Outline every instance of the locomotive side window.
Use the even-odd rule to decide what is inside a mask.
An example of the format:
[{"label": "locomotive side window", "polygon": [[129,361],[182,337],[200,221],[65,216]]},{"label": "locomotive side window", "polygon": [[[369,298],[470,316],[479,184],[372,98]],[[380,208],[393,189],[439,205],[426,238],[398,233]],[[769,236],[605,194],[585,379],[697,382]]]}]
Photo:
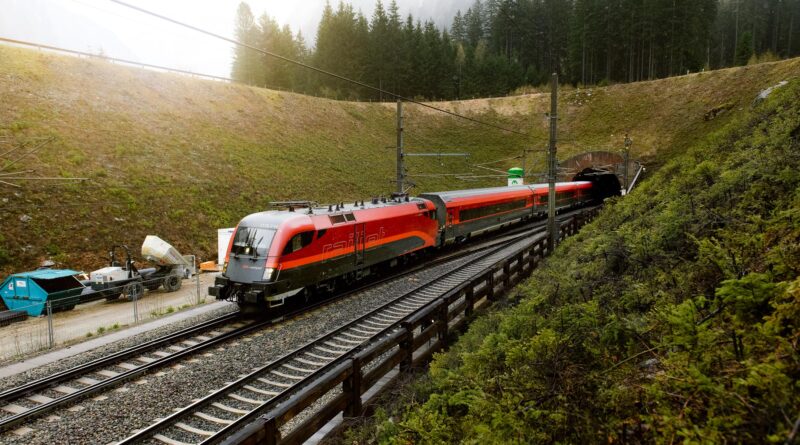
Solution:
[{"label": "locomotive side window", "polygon": [[323,237],[327,231],[327,229],[323,229],[318,231],[317,239],[319,239]]},{"label": "locomotive side window", "polygon": [[340,224],[342,223],[355,221],[355,217],[353,213],[345,213],[347,214],[329,215],[329,218],[332,224]]},{"label": "locomotive side window", "polygon": [[284,249],[283,254],[286,255],[297,251],[311,244],[314,235],[314,231],[307,231],[293,236]]}]

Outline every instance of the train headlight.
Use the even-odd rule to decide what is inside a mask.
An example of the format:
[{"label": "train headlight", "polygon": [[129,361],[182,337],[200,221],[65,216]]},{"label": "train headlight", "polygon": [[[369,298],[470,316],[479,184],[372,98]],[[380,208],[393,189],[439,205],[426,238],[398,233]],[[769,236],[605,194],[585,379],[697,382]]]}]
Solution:
[{"label": "train headlight", "polygon": [[228,262],[229,261],[225,261],[223,265],[222,272],[222,274],[225,274],[227,272]]},{"label": "train headlight", "polygon": [[275,268],[265,268],[264,271],[262,279],[267,282],[272,281],[275,272]]}]

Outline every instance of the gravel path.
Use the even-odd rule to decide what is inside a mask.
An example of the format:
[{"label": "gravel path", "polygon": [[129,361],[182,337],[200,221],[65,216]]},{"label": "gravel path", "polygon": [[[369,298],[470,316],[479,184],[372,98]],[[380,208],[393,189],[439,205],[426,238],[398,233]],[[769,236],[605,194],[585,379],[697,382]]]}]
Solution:
[{"label": "gravel path", "polygon": [[[12,432],[0,435],[0,444],[68,444],[85,443],[102,444],[120,440],[130,435],[134,429],[145,427],[155,419],[170,414],[174,408],[182,407],[236,379],[329,331],[362,315],[447,271],[455,269],[480,257],[484,253],[476,253],[466,257],[413,274],[344,299],[244,338],[237,339],[207,353],[151,374],[93,399],[84,400],[79,404],[53,413],[49,417],[38,419],[26,426],[34,430],[20,436]],[[92,358],[110,353],[109,348],[92,352]],[[54,372],[53,366],[46,370],[36,370],[35,374],[39,376]],[[80,362],[77,356],[71,366]],[[58,370],[68,365],[59,363]],[[130,344],[143,340],[138,338]],[[161,332],[152,336],[166,334]]]}]

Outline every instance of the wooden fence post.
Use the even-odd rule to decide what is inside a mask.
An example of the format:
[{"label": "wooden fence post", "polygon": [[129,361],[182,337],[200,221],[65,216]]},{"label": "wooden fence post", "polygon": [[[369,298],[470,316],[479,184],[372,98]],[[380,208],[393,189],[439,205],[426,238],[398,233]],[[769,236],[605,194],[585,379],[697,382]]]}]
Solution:
[{"label": "wooden fence post", "polygon": [[503,266],[503,271],[504,275],[503,280],[503,291],[507,293],[510,289],[510,260],[507,260]]},{"label": "wooden fence post", "polygon": [[495,269],[490,269],[487,279],[488,292],[487,293],[487,299],[490,301],[494,301],[495,297]]},{"label": "wooden fence post", "polygon": [[403,353],[403,358],[400,363],[400,372],[408,372],[413,367],[413,339],[414,341],[413,327],[410,323],[406,322],[401,323],[402,328],[406,330],[404,339],[400,343],[400,348]]},{"label": "wooden fence post", "polygon": [[352,373],[348,378],[343,381],[343,392],[348,395],[348,402],[343,414],[344,417],[361,417],[362,411],[361,390],[363,374],[361,368],[361,359],[357,356],[351,358]]},{"label": "wooden fence post", "polygon": [[524,252],[520,251],[516,258],[517,271],[516,280],[512,282],[515,284],[521,282],[524,275],[525,271],[525,265],[523,260],[524,256]]},{"label": "wooden fence post", "polygon": [[266,420],[264,427],[264,431],[265,435],[263,444],[267,445],[276,445],[280,440],[280,430],[277,425],[276,418],[270,418]]},{"label": "wooden fence post", "polygon": [[470,318],[474,311],[474,286],[470,285],[465,292],[465,299],[466,303],[465,312],[465,317]]},{"label": "wooden fence post", "polygon": [[442,349],[446,348],[448,344],[448,304],[444,303],[439,309],[438,319],[437,334],[439,338]]}]

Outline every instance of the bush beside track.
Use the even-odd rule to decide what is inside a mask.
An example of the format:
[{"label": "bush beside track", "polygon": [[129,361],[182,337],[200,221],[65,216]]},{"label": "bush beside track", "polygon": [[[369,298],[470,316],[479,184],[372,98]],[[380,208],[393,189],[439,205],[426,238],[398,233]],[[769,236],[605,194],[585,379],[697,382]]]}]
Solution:
[{"label": "bush beside track", "polygon": [[520,304],[479,319],[452,349],[432,362],[429,378],[409,387],[388,413],[379,413],[379,421],[349,431],[347,443],[679,443],[784,443],[800,420],[800,320],[800,82],[796,78],[765,101],[671,161],[626,198],[612,202],[595,222],[560,247],[522,288]]}]

